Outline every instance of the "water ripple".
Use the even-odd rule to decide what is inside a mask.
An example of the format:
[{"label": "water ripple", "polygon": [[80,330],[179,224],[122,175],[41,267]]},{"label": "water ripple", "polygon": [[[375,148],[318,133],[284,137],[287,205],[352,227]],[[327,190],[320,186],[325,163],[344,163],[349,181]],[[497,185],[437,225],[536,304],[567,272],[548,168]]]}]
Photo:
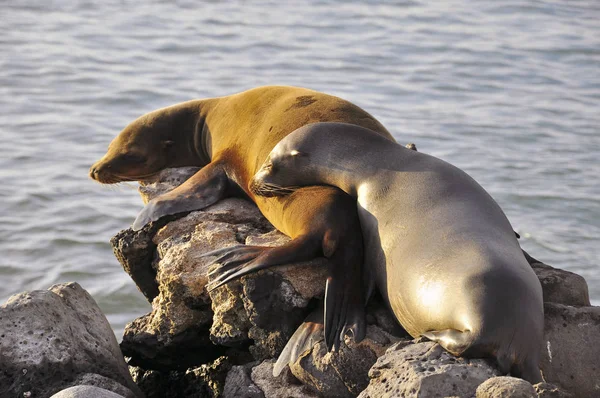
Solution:
[{"label": "water ripple", "polygon": [[415,142],[420,150],[442,157],[469,172],[497,199],[522,237],[523,246],[545,262],[583,274],[588,281],[594,302],[600,304],[600,200],[599,167],[600,41],[598,2],[451,1],[427,3],[406,1],[383,4],[377,2],[312,0],[307,3],[253,2],[146,2],[142,8],[135,2],[111,0],[103,2],[4,1],[0,29],[0,109],[0,248],[0,300],[25,289],[46,288],[53,283],[76,279],[94,295],[118,333],[127,321],[148,310],[148,305],[112,255],[108,242],[111,236],[129,225],[142,205],[133,187],[106,188],[87,179],[87,167],[103,154],[111,138],[131,120],[147,111],[189,99],[225,95],[263,84],[286,84],[310,87],[349,99],[379,118],[401,143]]}]

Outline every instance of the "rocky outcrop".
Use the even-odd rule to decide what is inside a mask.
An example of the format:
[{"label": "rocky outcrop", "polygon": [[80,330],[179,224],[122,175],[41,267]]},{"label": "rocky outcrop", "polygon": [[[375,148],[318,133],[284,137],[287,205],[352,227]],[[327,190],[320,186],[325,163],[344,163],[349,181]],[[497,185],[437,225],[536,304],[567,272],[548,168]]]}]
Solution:
[{"label": "rocky outcrop", "polygon": [[[281,350],[297,326],[308,313],[310,300],[323,295],[325,274],[324,259],[263,271],[243,278],[213,291],[209,297],[205,289],[208,271],[215,259],[203,254],[218,248],[243,244],[279,245],[290,240],[275,230],[260,214],[255,206],[241,199],[227,199],[202,211],[194,212],[170,223],[156,233],[152,240],[157,248],[153,263],[146,266],[155,270],[159,294],[152,300],[153,311],[127,325],[121,346],[125,355],[132,358],[130,364],[158,370],[182,369],[203,364],[224,354],[228,347],[250,346],[250,351],[257,360],[272,357]],[[312,283],[315,279],[321,280],[319,284]]]},{"label": "rocky outcrop", "polygon": [[544,355],[540,363],[543,375],[546,381],[559,386],[579,397],[587,397],[600,396],[600,307],[575,307],[553,303],[545,303],[545,346]]},{"label": "rocky outcrop", "polygon": [[300,356],[290,367],[291,372],[298,380],[317,391],[324,396],[337,397],[355,397],[369,385],[368,371],[390,345],[399,340],[396,336],[391,335],[375,325],[369,325],[365,339],[357,344],[346,338],[344,343],[337,352],[327,352],[324,341],[320,341],[309,350]]},{"label": "rocky outcrop", "polygon": [[545,382],[534,384],[534,388],[539,398],[573,398],[574,395],[556,386]]},{"label": "rocky outcrop", "polygon": [[543,263],[539,262],[532,264],[532,268],[541,282],[543,293],[544,302],[550,302],[579,307],[584,306],[590,306],[588,287],[585,279],[581,276],[571,272],[555,268]]},{"label": "rocky outcrop", "polygon": [[[321,258],[308,263],[278,267],[252,274],[207,293],[205,288],[214,258],[203,254],[222,247],[241,245],[278,246],[290,240],[278,232],[262,217],[254,205],[241,199],[227,199],[203,210],[175,216],[163,225],[150,225],[137,233],[127,229],[111,241],[119,259],[135,281],[144,281],[140,287],[152,303],[152,312],[127,326],[122,346],[131,363],[140,366],[132,371],[136,381],[149,396],[173,397],[183,394],[232,397],[321,396],[349,397],[410,396],[518,396],[567,397],[571,391],[576,396],[592,396],[598,393],[593,384],[598,373],[595,347],[599,345],[597,307],[590,307],[587,286],[584,279],[575,274],[538,263],[532,265],[542,284],[546,306],[545,357],[541,364],[545,379],[558,386],[543,383],[533,386],[527,382],[502,375],[487,360],[455,358],[436,344],[422,340],[411,341],[380,300],[374,299],[368,306],[368,334],[363,342],[355,344],[347,338],[338,353],[327,353],[322,340],[305,352],[276,379],[272,375],[273,362],[293,332],[311,310],[321,304],[325,282],[325,264]],[[168,173],[141,188],[146,201],[182,182],[194,169],[170,177]]]},{"label": "rocky outcrop", "polygon": [[0,309],[0,396],[15,397],[19,396],[48,397],[68,387],[80,385],[89,385],[98,387],[126,397],[144,396],[131,378],[111,327],[92,297],[76,283],[53,285],[49,290],[41,290],[21,293],[11,297]]},{"label": "rocky outcrop", "polygon": [[445,396],[472,397],[481,383],[490,378],[499,375],[498,371],[483,359],[473,359],[457,358],[448,353],[440,346],[432,342],[402,341],[392,346],[379,358],[368,374],[371,379],[370,385],[358,396],[362,398],[397,397],[422,397]]},{"label": "rocky outcrop", "polygon": [[478,386],[476,392],[476,398],[537,398],[538,395],[534,387],[526,381],[518,378],[503,376],[501,377],[494,377],[487,380]]},{"label": "rocky outcrop", "polygon": [[308,387],[303,385],[288,372],[284,372],[280,377],[276,379],[272,376],[274,361],[268,360],[252,368],[250,374],[252,382],[263,392],[265,398],[278,397],[303,398],[315,398],[319,396],[313,392]]},{"label": "rocky outcrop", "polygon": [[232,366],[230,359],[225,357],[221,357],[209,363],[197,367],[180,370],[165,371],[147,370],[137,367],[131,367],[130,370],[134,380],[145,394],[147,398],[203,397],[218,396],[222,395],[226,377]]}]

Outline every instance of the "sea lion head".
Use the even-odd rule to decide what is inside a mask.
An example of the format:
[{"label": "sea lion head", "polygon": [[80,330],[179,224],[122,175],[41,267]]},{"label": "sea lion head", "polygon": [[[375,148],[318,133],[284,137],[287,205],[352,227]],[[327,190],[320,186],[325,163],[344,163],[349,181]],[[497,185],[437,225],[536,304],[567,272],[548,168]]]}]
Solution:
[{"label": "sea lion head", "polygon": [[299,187],[313,185],[329,185],[338,187],[347,192],[353,192],[355,188],[353,180],[362,162],[354,160],[360,158],[368,145],[371,136],[376,139],[377,134],[370,130],[344,123],[318,122],[300,127],[281,140],[273,149],[261,167],[253,178],[249,186],[250,191],[259,196],[279,196],[291,193]]},{"label": "sea lion head", "polygon": [[291,193],[301,186],[314,185],[312,182],[318,173],[314,163],[311,158],[310,149],[310,141],[305,139],[300,141],[295,138],[296,132],[301,132],[303,128],[301,128],[292,133],[277,144],[252,179],[249,186],[250,191],[259,196],[269,197],[286,195]]},{"label": "sea lion head", "polygon": [[178,160],[185,158],[185,153],[180,153],[176,145],[180,147],[183,135],[181,132],[194,127],[185,122],[189,119],[180,111],[176,112],[168,107],[147,114],[137,119],[124,128],[110,144],[106,154],[90,168],[89,174],[92,179],[104,184],[111,184],[126,181],[138,181],[148,179],[166,167],[178,167]]}]

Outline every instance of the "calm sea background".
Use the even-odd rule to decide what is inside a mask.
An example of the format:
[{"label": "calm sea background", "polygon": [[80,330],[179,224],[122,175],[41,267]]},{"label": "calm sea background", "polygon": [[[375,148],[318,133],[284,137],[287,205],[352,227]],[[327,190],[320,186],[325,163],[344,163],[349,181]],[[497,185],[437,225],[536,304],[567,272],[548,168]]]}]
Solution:
[{"label": "calm sea background", "polygon": [[402,144],[414,141],[420,150],[442,158],[464,169],[486,188],[505,210],[527,252],[549,264],[579,273],[587,279],[594,304],[600,304],[600,1],[401,1],[383,5],[365,1],[220,2],[30,1],[3,1],[0,10],[0,302],[22,290],[45,289],[56,282],[77,281],[92,294],[106,314],[119,337],[125,324],[151,308],[113,256],[108,239],[130,225],[142,205],[134,183],[113,188],[96,184],[86,176],[90,165],[104,154],[108,144],[126,124],[145,112],[190,99],[227,95],[260,85],[275,84],[304,86],[343,97],[363,107],[380,120]]}]

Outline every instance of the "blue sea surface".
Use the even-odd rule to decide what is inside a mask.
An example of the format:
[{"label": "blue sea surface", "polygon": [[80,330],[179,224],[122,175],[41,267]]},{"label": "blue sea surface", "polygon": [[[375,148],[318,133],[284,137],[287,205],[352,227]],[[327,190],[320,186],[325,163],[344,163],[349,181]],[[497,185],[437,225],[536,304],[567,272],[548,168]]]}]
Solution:
[{"label": "blue sea surface", "polygon": [[104,154],[108,144],[128,122],[149,111],[189,99],[227,95],[260,85],[277,84],[304,86],[343,97],[368,110],[390,130],[400,143],[415,142],[420,151],[434,154],[464,169],[492,194],[522,237],[521,245],[534,256],[551,265],[578,273],[586,277],[594,305],[600,303],[600,1],[405,1],[391,2],[306,0],[302,2],[246,1],[199,2],[195,1],[3,1],[0,18],[0,303],[21,290],[44,289],[55,283],[75,280],[92,293],[119,336],[127,323],[151,308],[115,259],[108,242],[115,233],[128,227],[142,206],[135,184],[104,187],[88,179],[88,167]]}]

